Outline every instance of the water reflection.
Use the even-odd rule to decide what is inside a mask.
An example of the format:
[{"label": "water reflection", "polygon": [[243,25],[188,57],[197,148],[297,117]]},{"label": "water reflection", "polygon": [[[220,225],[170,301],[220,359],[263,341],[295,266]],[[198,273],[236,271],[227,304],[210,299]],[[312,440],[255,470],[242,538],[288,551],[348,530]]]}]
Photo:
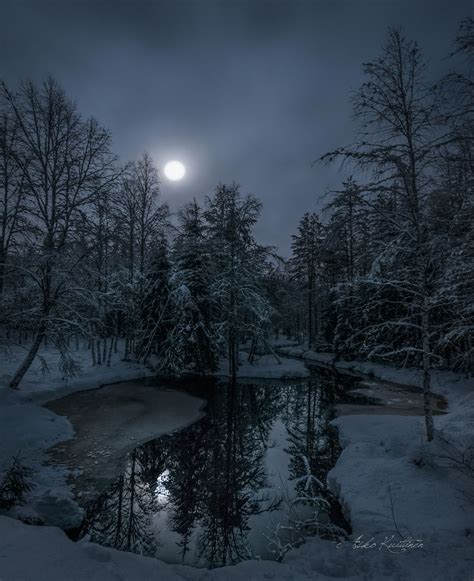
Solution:
[{"label": "water reflection", "polygon": [[89,534],[94,542],[120,549],[158,557],[169,562],[180,562],[209,567],[222,566],[257,556],[264,558],[281,558],[288,547],[297,545],[311,534],[338,534],[335,524],[345,525],[337,511],[338,505],[325,488],[326,473],[335,463],[338,452],[336,435],[328,424],[331,418],[331,403],[344,392],[344,383],[352,380],[313,370],[311,379],[292,382],[208,382],[189,380],[180,386],[207,400],[206,416],[182,431],[148,442],[130,453],[124,473],[88,507],[81,535]]}]

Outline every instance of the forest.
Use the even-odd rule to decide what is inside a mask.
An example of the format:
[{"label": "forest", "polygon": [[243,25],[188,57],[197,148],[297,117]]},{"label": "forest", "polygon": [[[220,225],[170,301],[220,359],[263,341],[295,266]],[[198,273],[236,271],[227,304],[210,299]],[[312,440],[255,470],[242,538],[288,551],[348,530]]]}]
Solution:
[{"label": "forest", "polygon": [[352,96],[354,118],[359,128],[351,144],[323,154],[314,163],[340,163],[344,175],[339,189],[321,193],[322,211],[304,213],[292,241],[292,257],[279,257],[277,249],[260,245],[252,232],[262,209],[257,196],[244,193],[239,184],[220,184],[202,201],[193,200],[172,217],[160,197],[160,175],[149,153],[125,165],[114,155],[110,133],[94,119],[83,118],[73,101],[52,77],[38,85],[28,81],[15,88],[1,85],[0,180],[0,324],[2,349],[20,345],[25,352],[9,385],[17,389],[43,343],[60,352],[61,371],[66,378],[80,372],[73,353],[79,342],[88,346],[92,366],[107,366],[123,338],[123,357],[151,365],[159,374],[209,373],[215,370],[220,356],[227,358],[230,376],[237,372],[239,346],[249,346],[249,359],[272,350],[272,341],[280,335],[306,343],[312,349],[348,359],[359,358],[424,369],[424,391],[429,396],[431,368],[444,368],[473,375],[473,119],[472,60],[474,48],[472,18],[462,21],[452,55],[453,72],[432,83],[419,45],[392,29],[379,57],[363,65],[365,81]]}]

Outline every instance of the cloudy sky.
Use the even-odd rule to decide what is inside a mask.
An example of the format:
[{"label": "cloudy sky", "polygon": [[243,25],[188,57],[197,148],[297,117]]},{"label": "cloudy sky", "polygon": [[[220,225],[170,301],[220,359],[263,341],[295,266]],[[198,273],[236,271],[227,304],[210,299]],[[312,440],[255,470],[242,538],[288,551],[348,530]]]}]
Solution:
[{"label": "cloudy sky", "polygon": [[473,13],[471,0],[173,0],[169,1],[153,0],[1,0],[0,77],[13,86],[24,77],[39,80],[49,73],[56,77],[85,114],[92,114],[113,133],[115,148],[123,160],[133,159],[148,151],[160,169],[170,159],[180,159],[188,168],[186,179],[172,184],[163,177],[162,194],[173,210],[193,196],[202,201],[218,182],[239,181],[244,192],[255,193],[264,204],[258,235],[262,242],[278,245],[285,255],[301,214],[321,207],[320,195],[345,177],[336,169],[310,165],[322,152],[351,140],[350,92],[361,83],[361,63],[377,56],[388,26],[402,26],[406,35],[417,39],[427,54],[434,77],[443,73],[451,64],[444,57],[450,52],[459,20]]}]

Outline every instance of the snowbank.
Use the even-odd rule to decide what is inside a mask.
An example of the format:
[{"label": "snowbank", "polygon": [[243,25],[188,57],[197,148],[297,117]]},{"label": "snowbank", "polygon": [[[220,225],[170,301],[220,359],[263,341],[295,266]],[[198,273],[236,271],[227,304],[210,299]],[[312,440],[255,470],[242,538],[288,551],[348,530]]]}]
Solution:
[{"label": "snowbank", "polygon": [[323,364],[332,366],[334,359],[334,355],[330,353],[322,353],[309,350],[306,346],[302,345],[293,345],[291,346],[282,346],[278,347],[278,353],[291,357],[295,357],[308,360],[317,362]]},{"label": "snowbank", "polygon": [[450,398],[452,412],[435,418],[437,436],[431,444],[426,443],[423,417],[385,415],[381,416],[344,416],[333,421],[339,430],[342,453],[336,465],[328,476],[329,487],[339,498],[346,516],[351,522],[354,540],[361,535],[364,542],[374,537],[377,548],[363,550],[377,571],[384,562],[377,549],[387,537],[420,539],[424,548],[409,550],[403,553],[385,554],[385,565],[395,579],[448,579],[457,580],[470,578],[473,568],[472,553],[474,530],[474,498],[469,498],[469,489],[473,484],[472,478],[463,480],[455,462],[439,460],[444,449],[441,434],[448,434],[451,441],[460,446],[469,441],[474,445],[474,393],[459,398],[455,390]]},{"label": "snowbank", "polygon": [[[330,581],[331,577],[306,570],[304,560],[296,564],[281,564],[269,561],[246,561],[232,567],[210,570],[177,565],[168,565],[155,559],[103,547],[84,541],[73,544],[59,528],[30,526],[15,520],[0,516],[0,540],[2,538],[0,556],[0,574],[5,581],[192,581],[261,581],[262,579],[280,581]],[[351,576],[343,579],[358,581],[359,577]]]},{"label": "snowbank", "polygon": [[[237,376],[241,378],[280,379],[302,378],[309,377],[310,373],[302,361],[281,357],[279,364],[273,355],[264,355],[259,357],[252,363],[248,363],[248,353],[241,352],[239,355],[239,366]],[[215,375],[220,376],[229,376],[229,365],[227,359],[222,359],[216,372]]]},{"label": "snowbank", "polygon": [[[421,388],[422,382],[422,371],[417,368],[398,368],[390,365],[368,361],[350,360],[336,360],[334,353],[325,353],[309,350],[303,345],[278,348],[278,352],[289,357],[294,357],[326,367],[330,367],[344,373],[344,372],[377,378],[402,385],[416,386]],[[432,370],[432,391],[446,396],[461,395],[474,390],[474,378],[467,378],[462,375],[446,371]]]}]

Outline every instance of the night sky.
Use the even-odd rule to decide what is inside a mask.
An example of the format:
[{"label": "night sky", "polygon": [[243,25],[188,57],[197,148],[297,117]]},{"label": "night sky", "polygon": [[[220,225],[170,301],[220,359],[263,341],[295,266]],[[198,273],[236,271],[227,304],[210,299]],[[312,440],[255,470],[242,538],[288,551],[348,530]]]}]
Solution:
[{"label": "night sky", "polygon": [[288,254],[290,239],[303,212],[321,207],[318,197],[344,177],[336,169],[310,165],[324,151],[352,140],[350,92],[361,83],[361,63],[378,56],[388,26],[402,26],[407,36],[418,39],[430,60],[433,76],[440,75],[451,66],[444,57],[450,52],[460,19],[473,13],[470,0],[393,1],[385,0],[319,1],[203,0],[195,1],[87,1],[1,0],[0,77],[12,85],[27,77],[37,81],[49,73],[56,77],[85,114],[92,114],[113,133],[115,149],[124,161],[139,157],[146,149],[153,157],[160,170],[168,159],[180,159],[188,168],[186,179],[172,184],[162,176],[162,195],[173,211],[193,196],[202,201],[218,182],[239,181],[244,192],[255,193],[265,205],[257,232],[260,242],[278,245],[283,254]]}]

